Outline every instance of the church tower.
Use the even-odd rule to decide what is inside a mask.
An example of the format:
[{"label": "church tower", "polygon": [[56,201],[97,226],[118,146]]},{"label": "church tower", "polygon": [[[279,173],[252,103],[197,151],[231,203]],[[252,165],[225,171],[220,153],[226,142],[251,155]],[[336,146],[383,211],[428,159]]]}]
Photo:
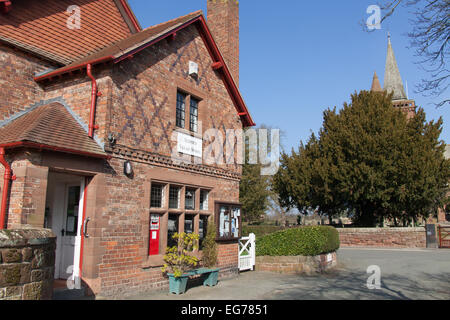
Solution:
[{"label": "church tower", "polygon": [[382,89],[377,75],[375,71],[373,79],[371,91],[379,92],[383,90],[393,94],[392,98],[392,102],[393,106],[399,108],[406,113],[408,119],[414,117],[415,113],[415,101],[408,98],[405,92],[402,80],[396,59],[394,53],[391,42],[390,35],[388,35],[388,41],[386,62],[384,78],[384,88]]}]

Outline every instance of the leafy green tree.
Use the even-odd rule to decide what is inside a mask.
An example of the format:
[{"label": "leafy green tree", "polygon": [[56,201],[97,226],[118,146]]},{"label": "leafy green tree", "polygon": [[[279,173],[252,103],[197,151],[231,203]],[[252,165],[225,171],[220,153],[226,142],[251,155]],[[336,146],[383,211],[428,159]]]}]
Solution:
[{"label": "leafy green tree", "polygon": [[273,188],[280,194],[280,200],[284,205],[297,207],[300,212],[305,212],[311,207],[323,215],[327,214],[330,218],[347,212],[354,222],[360,225],[373,226],[382,223],[386,217],[398,222],[415,221],[421,218],[425,218],[443,204],[450,174],[450,162],[444,158],[444,142],[438,140],[442,130],[442,120],[426,122],[424,110],[419,108],[416,116],[409,121],[399,109],[392,107],[391,96],[384,93],[362,91],[358,94],[352,95],[350,104],[345,103],[342,109],[338,112],[334,109],[325,111],[323,125],[317,137],[313,134],[306,144],[301,143],[298,152],[292,151],[291,155],[283,154],[279,173],[274,178]]},{"label": "leafy green tree", "polygon": [[261,161],[255,164],[249,164],[249,158],[250,148],[256,148],[257,146],[250,145],[248,140],[245,141],[245,162],[242,169],[242,176],[240,184],[240,202],[242,203],[243,217],[242,217],[245,222],[256,222],[260,221],[262,216],[265,214],[269,207],[269,200],[270,192],[269,177],[261,175],[261,167],[262,169]]}]

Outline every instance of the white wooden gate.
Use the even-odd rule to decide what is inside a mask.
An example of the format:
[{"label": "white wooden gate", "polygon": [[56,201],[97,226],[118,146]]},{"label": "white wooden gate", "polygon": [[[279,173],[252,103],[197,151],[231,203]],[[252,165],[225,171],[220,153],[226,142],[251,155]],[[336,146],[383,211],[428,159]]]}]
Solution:
[{"label": "white wooden gate", "polygon": [[256,240],[255,234],[251,233],[248,237],[242,237],[239,241],[239,269],[240,271],[249,270],[254,270],[255,262],[255,238]]}]

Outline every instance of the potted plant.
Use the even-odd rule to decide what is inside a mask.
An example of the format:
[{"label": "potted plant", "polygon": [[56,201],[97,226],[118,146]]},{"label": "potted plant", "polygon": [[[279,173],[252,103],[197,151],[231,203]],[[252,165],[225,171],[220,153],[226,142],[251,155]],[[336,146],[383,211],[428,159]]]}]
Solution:
[{"label": "potted plant", "polygon": [[188,279],[190,275],[188,272],[197,266],[199,261],[195,256],[189,254],[198,248],[199,235],[193,233],[189,234],[183,233],[179,234],[175,233],[172,238],[177,241],[178,245],[167,249],[164,259],[165,263],[161,271],[169,276],[169,288],[171,293],[181,294],[185,292]]}]

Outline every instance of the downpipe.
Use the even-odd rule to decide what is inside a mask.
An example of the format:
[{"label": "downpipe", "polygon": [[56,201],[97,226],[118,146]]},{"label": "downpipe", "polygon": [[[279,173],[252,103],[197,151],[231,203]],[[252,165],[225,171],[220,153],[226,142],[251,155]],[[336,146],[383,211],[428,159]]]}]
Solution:
[{"label": "downpipe", "polygon": [[95,125],[96,102],[98,96],[101,96],[101,93],[98,92],[98,87],[97,82],[93,75],[92,74],[92,64],[88,64],[87,67],[87,74],[89,78],[90,78],[92,82],[91,101],[90,111],[89,128],[88,136],[93,139],[94,134],[94,130],[98,129],[100,127],[97,125]]},{"label": "downpipe", "polygon": [[5,156],[5,148],[1,147],[3,148],[0,148],[0,163],[4,166],[5,170],[4,177],[4,183],[2,197],[0,213],[0,230],[1,230],[5,229],[6,225],[6,213],[8,198],[9,193],[10,183],[12,180],[16,180],[16,176],[12,174],[12,170],[8,162],[6,161]]}]

